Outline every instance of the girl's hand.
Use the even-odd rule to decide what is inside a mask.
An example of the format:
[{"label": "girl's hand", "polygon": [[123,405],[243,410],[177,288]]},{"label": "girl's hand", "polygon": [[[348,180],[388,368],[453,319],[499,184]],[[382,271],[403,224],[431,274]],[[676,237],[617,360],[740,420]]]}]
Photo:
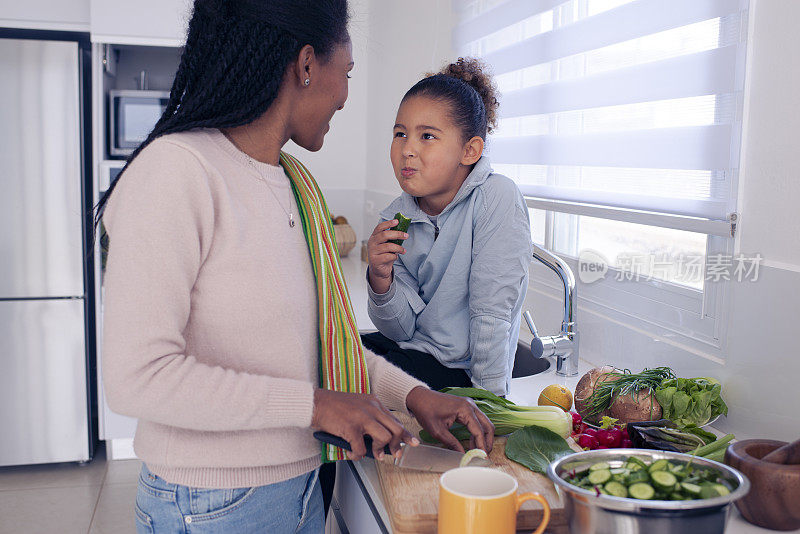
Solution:
[{"label": "girl's hand", "polygon": [[375,293],[382,294],[388,291],[392,281],[393,265],[399,254],[406,253],[402,246],[388,241],[395,239],[403,240],[408,238],[408,234],[391,229],[399,223],[394,219],[378,223],[368,241],[369,282],[372,289]]},{"label": "girl's hand", "polygon": [[411,435],[393,415],[372,395],[337,392],[324,389],[316,389],[314,395],[314,406],[311,425],[314,430],[321,430],[342,438],[350,443],[351,449],[346,455],[352,460],[359,460],[364,457],[367,451],[364,442],[364,434],[372,437],[373,458],[379,459],[384,456],[383,447],[388,444],[393,455],[397,455],[401,448],[401,442],[417,445],[419,441]]},{"label": "girl's hand", "polygon": [[421,387],[416,387],[407,395],[406,402],[407,408],[412,412],[419,423],[434,437],[451,449],[464,452],[462,445],[449,431],[450,426],[457,421],[465,425],[472,435],[470,439],[470,448],[478,447],[489,453],[493,448],[494,426],[485,414],[477,407],[472,399],[434,391]]}]

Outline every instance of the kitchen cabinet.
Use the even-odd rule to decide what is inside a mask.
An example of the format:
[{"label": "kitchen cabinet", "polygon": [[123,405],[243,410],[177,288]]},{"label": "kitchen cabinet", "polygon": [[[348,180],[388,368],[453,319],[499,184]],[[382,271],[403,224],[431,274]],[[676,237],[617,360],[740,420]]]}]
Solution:
[{"label": "kitchen cabinet", "polygon": [[87,31],[89,27],[89,0],[29,0],[22,2],[4,2],[0,16],[0,27],[71,31]]},{"label": "kitchen cabinet", "polygon": [[[346,532],[352,534],[388,534],[390,530],[388,517],[383,506],[383,500],[382,493],[376,493],[377,473],[372,460],[355,463],[348,461],[337,462],[336,469],[336,483],[329,516],[327,534],[337,534]],[[364,469],[375,471],[371,477],[364,474]],[[378,492],[381,486],[377,485]]]},{"label": "kitchen cabinet", "polygon": [[90,28],[92,41],[119,44],[163,46],[181,46],[184,41],[192,4],[192,0],[140,0],[133,2],[126,0],[90,0]]}]

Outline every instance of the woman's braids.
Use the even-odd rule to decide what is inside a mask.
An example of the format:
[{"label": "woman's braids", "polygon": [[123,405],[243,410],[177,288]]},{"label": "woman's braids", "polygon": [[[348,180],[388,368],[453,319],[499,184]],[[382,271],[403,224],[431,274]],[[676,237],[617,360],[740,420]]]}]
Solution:
[{"label": "woman's braids", "polygon": [[[276,98],[286,68],[306,44],[312,45],[317,55],[324,58],[336,44],[347,41],[347,0],[196,0],[188,29],[187,38],[164,112],[144,141],[131,154],[118,179],[142,150],[155,139],[164,135],[200,128],[224,128],[248,124],[263,114]],[[109,197],[115,186],[115,181],[100,200],[95,210],[95,228],[99,224]]]},{"label": "woman's braids", "polygon": [[497,124],[497,109],[499,105],[496,87],[482,62],[473,58],[460,58],[455,62],[446,66],[438,73],[429,73],[407,91],[403,98],[405,100],[413,96],[424,96],[449,103],[451,110],[451,116],[456,125],[461,129],[465,141],[477,135],[485,140],[488,133],[492,133]]}]

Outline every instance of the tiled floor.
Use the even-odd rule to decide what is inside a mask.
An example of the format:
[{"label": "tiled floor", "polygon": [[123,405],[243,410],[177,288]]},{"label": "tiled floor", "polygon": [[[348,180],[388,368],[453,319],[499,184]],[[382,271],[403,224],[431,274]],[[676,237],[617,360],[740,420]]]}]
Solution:
[{"label": "tiled floor", "polygon": [[137,480],[141,462],[137,460],[107,461],[102,448],[88,465],[64,464],[0,468],[0,534],[135,534],[133,510]]}]

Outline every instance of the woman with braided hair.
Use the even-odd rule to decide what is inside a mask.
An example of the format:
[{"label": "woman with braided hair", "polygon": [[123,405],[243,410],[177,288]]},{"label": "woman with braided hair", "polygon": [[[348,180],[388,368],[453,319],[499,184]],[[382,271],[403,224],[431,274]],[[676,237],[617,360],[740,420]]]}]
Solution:
[{"label": "woman with braided hair", "polygon": [[[301,162],[280,150],[289,139],[312,152],[321,149],[332,116],[347,100],[349,71],[353,68],[346,0],[196,0],[181,61],[165,112],[141,146],[132,154],[120,178],[99,203],[95,222],[104,221],[110,240],[105,283],[103,386],[112,410],[139,418],[134,447],[143,464],[136,501],[137,531],[158,533],[185,532],[322,532],[324,517],[318,473],[321,463],[346,458],[359,459],[367,453],[363,437],[372,436],[372,454],[382,456],[385,445],[396,455],[402,443],[418,443],[387,409],[412,412],[425,429],[452,448],[464,450],[447,429],[457,420],[471,430],[473,446],[491,450],[493,426],[470,400],[436,392],[361,346],[338,259],[329,214],[316,182]],[[320,444],[311,436],[315,429],[341,436],[353,446],[351,452]]]}]

